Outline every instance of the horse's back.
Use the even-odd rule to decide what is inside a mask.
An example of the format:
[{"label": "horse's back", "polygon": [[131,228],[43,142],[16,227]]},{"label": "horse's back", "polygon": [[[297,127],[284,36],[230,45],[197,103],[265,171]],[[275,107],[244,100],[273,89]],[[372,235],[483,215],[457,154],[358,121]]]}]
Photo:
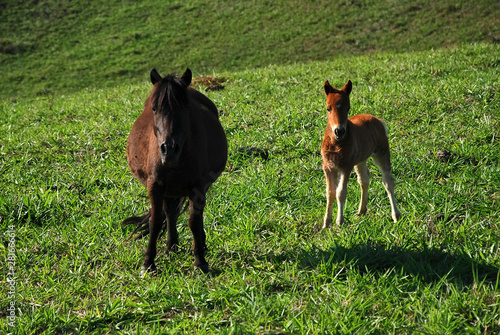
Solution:
[{"label": "horse's back", "polygon": [[224,169],[227,159],[227,141],[225,133],[218,117],[218,111],[214,103],[208,97],[193,89],[189,90],[192,100],[192,108],[191,112],[192,134],[193,145],[197,151],[197,156],[200,161],[200,165],[206,169],[211,173],[220,173]]},{"label": "horse's back", "polygon": [[189,87],[188,89],[188,93],[191,101],[195,102],[198,106],[205,110],[206,110],[212,114],[218,119],[218,110],[215,104],[206,96],[202,93],[193,88]]}]

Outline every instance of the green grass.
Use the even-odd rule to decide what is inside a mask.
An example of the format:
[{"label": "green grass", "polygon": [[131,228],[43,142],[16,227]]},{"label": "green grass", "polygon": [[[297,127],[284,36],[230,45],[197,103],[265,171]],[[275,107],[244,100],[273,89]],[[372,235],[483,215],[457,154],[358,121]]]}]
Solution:
[{"label": "green grass", "polygon": [[[231,153],[242,147],[255,146],[269,151],[269,161],[232,154],[225,171],[210,190],[205,216],[210,274],[202,275],[192,269],[191,237],[184,214],[179,221],[180,253],[166,259],[163,237],[159,244],[158,266],[161,271],[156,277],[138,278],[146,241],[124,242],[131,230],[118,225],[124,217],[143,213],[149,207],[145,191],[128,170],[125,154],[126,137],[151,87],[139,79],[136,84],[83,90],[76,93],[0,102],[0,219],[2,260],[7,257],[8,247],[4,232],[14,224],[16,237],[16,329],[7,324],[7,273],[1,265],[0,329],[18,334],[91,333],[242,333],[279,334],[357,333],[494,334],[500,332],[500,203],[500,94],[499,45],[475,44],[451,49],[399,54],[383,53],[237,71],[214,72],[215,77],[226,77],[225,90],[206,93],[225,114],[220,118],[227,134]],[[325,204],[324,181],[319,152],[326,121],[322,88],[325,78],[338,88],[349,79],[353,80],[352,113],[370,113],[385,119],[389,131],[397,199],[403,218],[396,224],[391,222],[389,204],[377,170],[372,166],[368,216],[355,219],[360,191],[353,175],[349,184],[345,225],[320,231]],[[440,162],[434,155],[439,148],[453,153],[450,162]]]},{"label": "green grass", "polygon": [[453,0],[431,1],[394,0],[372,1],[357,0],[325,1],[282,0],[278,1],[208,1],[194,0],[172,1],[149,0],[139,1],[58,1],[54,0],[34,1],[20,1],[8,0],[2,2],[0,15],[0,98],[30,97],[74,92],[89,87],[111,87],[145,81],[152,67],[184,70],[188,66],[199,73],[210,74],[223,71],[237,71],[276,64],[290,64],[314,61],[326,61],[339,57],[377,52],[398,53],[459,46],[463,43],[498,43],[500,39],[500,2],[493,0],[461,1]]}]

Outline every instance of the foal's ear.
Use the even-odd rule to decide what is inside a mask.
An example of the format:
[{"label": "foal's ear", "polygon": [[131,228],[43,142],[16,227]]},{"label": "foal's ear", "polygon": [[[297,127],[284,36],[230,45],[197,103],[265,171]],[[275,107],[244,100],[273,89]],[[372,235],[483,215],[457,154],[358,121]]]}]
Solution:
[{"label": "foal's ear", "polygon": [[160,81],[161,81],[162,77],[161,76],[157,71],[155,68],[153,68],[150,73],[150,78],[153,85]]},{"label": "foal's ear", "polygon": [[351,93],[352,89],[352,83],[349,79],[348,81],[344,86],[342,89],[343,91],[349,95]]},{"label": "foal's ear", "polygon": [[192,73],[190,69],[188,68],[187,68],[183,75],[182,74],[181,79],[187,88],[190,84],[192,79]]},{"label": "foal's ear", "polygon": [[324,84],[324,91],[326,96],[328,96],[328,94],[336,92],[335,91],[335,90],[330,84],[328,80],[326,80]]}]

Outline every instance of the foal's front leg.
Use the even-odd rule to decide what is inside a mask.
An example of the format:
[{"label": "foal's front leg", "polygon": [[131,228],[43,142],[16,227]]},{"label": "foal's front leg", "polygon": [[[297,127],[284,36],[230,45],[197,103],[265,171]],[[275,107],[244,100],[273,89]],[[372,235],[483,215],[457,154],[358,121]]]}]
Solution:
[{"label": "foal's front leg", "polygon": [[333,204],[335,200],[336,196],[336,191],[338,180],[338,171],[334,169],[324,169],[324,171],[326,182],[326,198],[327,202],[326,207],[326,211],[323,224],[322,229],[328,228],[332,222],[332,212]]},{"label": "foal's front leg", "polygon": [[142,276],[146,271],[151,272],[156,272],[156,266],[154,261],[156,256],[157,250],[157,239],[162,227],[164,219],[163,210],[163,189],[156,184],[154,184],[148,187],[151,206],[151,215],[149,221],[149,239],[147,248],[145,252],[145,259],[141,271]]},{"label": "foal's front leg", "polygon": [[341,170],[339,174],[339,181],[338,186],[336,191],[337,201],[337,207],[338,207],[336,223],[337,225],[341,225],[344,221],[344,209],[346,200],[347,190],[347,186],[352,168],[346,170]]}]

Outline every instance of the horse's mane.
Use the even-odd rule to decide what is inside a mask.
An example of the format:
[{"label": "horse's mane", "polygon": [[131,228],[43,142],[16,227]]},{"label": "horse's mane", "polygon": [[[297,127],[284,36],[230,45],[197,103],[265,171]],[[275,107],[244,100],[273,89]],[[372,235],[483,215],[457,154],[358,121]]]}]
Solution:
[{"label": "horse's mane", "polygon": [[186,86],[184,82],[180,78],[173,74],[169,74],[163,78],[159,81],[153,94],[153,106],[157,106],[158,109],[161,109],[163,105],[168,109],[164,112],[169,112],[174,111],[188,104],[188,100]]}]

